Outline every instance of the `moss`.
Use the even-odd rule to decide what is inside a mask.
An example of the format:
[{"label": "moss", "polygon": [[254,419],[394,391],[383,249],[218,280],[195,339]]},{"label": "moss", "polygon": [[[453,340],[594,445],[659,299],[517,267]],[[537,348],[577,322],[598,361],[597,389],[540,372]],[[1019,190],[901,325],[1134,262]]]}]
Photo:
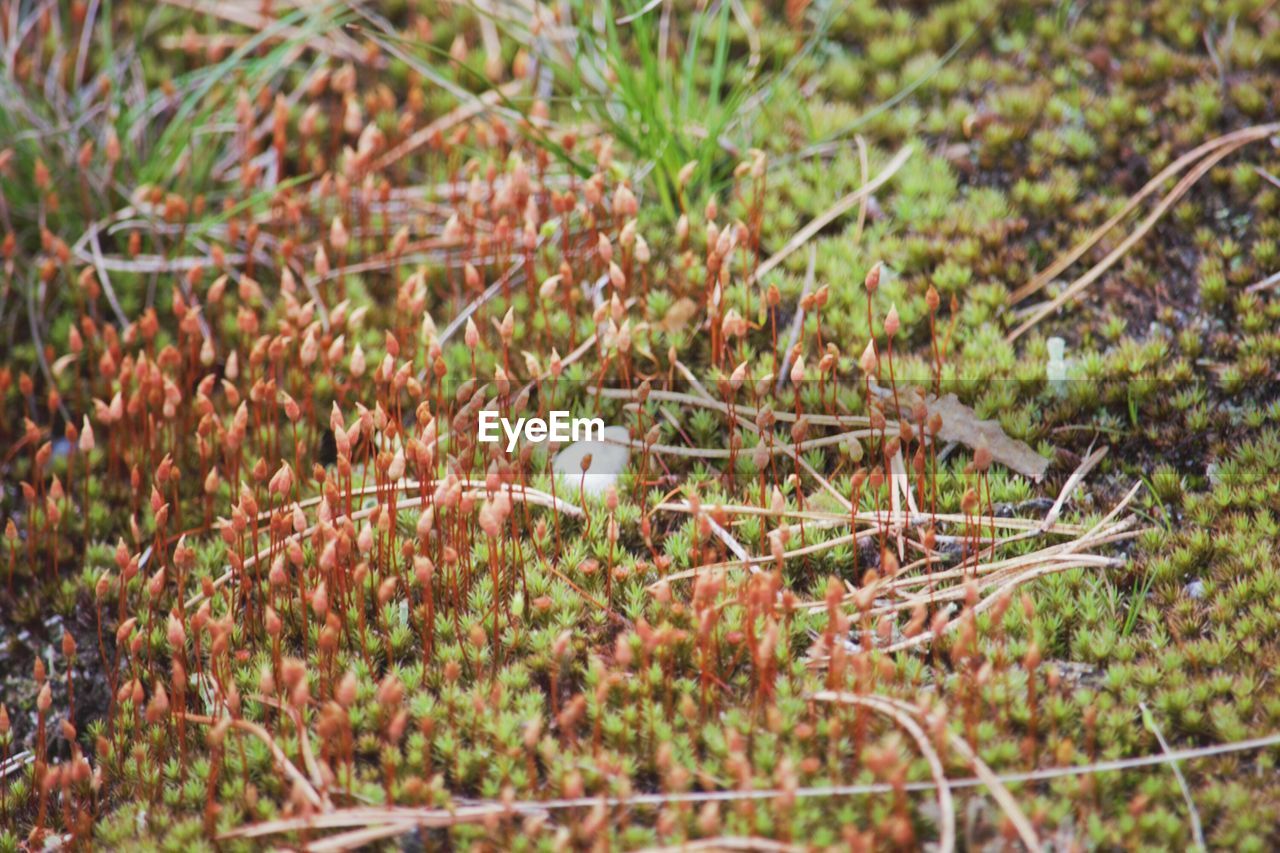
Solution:
[{"label": "moss", "polygon": [[[265,725],[289,761],[304,766],[297,728],[272,702],[298,700],[311,747],[357,802],[411,805],[929,779],[928,765],[890,720],[808,698],[828,685],[949,708],[945,726],[973,740],[998,773],[1157,753],[1134,708],[1145,701],[1176,749],[1273,732],[1280,708],[1267,692],[1280,633],[1273,548],[1280,506],[1272,367],[1280,353],[1275,300],[1246,290],[1276,266],[1274,164],[1261,146],[1220,165],[1092,287],[1012,344],[1009,294],[1104,220],[1157,171],[1204,139],[1266,117],[1276,64],[1257,22],[1214,9],[1194,14],[1178,5],[986,10],[965,2],[907,12],[860,4],[808,10],[801,25],[749,4],[770,94],[727,136],[723,150],[767,152],[762,197],[746,172],[716,185],[718,229],[741,220],[753,247],[733,256],[718,299],[748,326],[717,358],[705,210],[689,202],[689,234],[677,234],[640,173],[642,145],[614,139],[605,200],[625,174],[641,201],[635,225],[654,253],[646,278],[596,313],[591,285],[610,272],[592,254],[598,232],[633,277],[618,222],[532,133],[476,121],[367,178],[359,170],[341,93],[321,90],[287,112],[291,135],[309,102],[321,106],[312,137],[284,159],[285,175],[340,164],[323,191],[221,182],[207,188],[215,210],[246,209],[201,231],[200,240],[235,251],[251,218],[260,219],[259,298],[232,277],[222,301],[200,303],[216,347],[210,363],[173,313],[177,277],[112,274],[125,313],[156,305],[156,335],[84,332],[86,354],[58,366],[61,403],[94,421],[99,446],[86,458],[60,444],[44,471],[34,470],[35,449],[62,433],[30,340],[6,350],[3,511],[22,531],[0,554],[14,557],[20,594],[3,614],[0,668],[24,673],[45,659],[59,712],[68,706],[59,627],[76,636],[79,743],[104,773],[93,840],[104,846],[204,847],[206,788],[218,762],[219,831],[288,813],[295,792],[259,738],[231,731],[218,758],[203,726],[145,722],[158,683],[170,684],[176,651],[219,684],[188,682],[185,700],[200,709],[234,686],[243,718]],[[868,414],[857,357],[874,335],[885,370],[884,316],[892,304],[902,322],[892,356],[899,389],[942,382],[977,413],[1054,462],[1041,484],[994,465],[980,485],[996,517],[1042,518],[1081,459],[1105,442],[1108,457],[1066,496],[1061,522],[1089,529],[1137,482],[1132,536],[1104,549],[1116,563],[1041,577],[1003,611],[976,614],[971,641],[948,635],[926,652],[857,653],[838,677],[821,669],[828,578],[856,590],[871,568],[919,556],[917,540],[841,542],[845,527],[805,522],[776,581],[790,598],[772,610],[768,560],[718,581],[661,578],[733,557],[709,518],[751,554],[770,555],[778,520],[770,515],[681,515],[656,507],[677,499],[845,514],[811,467],[843,497],[884,455],[876,435],[755,461],[761,438],[711,409],[595,400],[594,385],[667,388],[674,355],[717,393],[740,362],[753,373],[734,398],[786,412]],[[582,516],[516,502],[498,537],[481,532],[476,511],[493,497],[481,489],[438,513],[419,543],[420,508],[404,503],[369,523],[370,548],[343,519],[348,489],[380,480],[397,449],[409,454],[424,403],[443,434],[468,430],[456,409],[502,366],[518,389],[556,351],[563,360],[614,314],[631,335],[628,352],[597,343],[525,404],[602,413],[670,445],[719,449],[741,437],[737,459],[650,454],[620,481],[616,498],[559,492]],[[875,846],[930,844],[939,830],[925,795],[906,800],[910,841],[894,838],[899,804],[889,795],[555,813],[545,822],[502,819],[437,831],[412,843],[528,849],[601,843],[628,849],[717,835],[764,835],[796,843],[852,846],[855,827]],[[1042,832],[1102,846],[1188,846],[1183,793],[1164,768],[1070,777],[1015,792]],[[477,297],[457,257],[474,259],[481,286],[498,281],[513,250],[489,235],[519,233],[526,207],[490,208],[487,185],[509,179],[518,159],[558,193],[574,185],[568,257],[555,227],[540,219],[531,283],[519,278],[475,314],[477,342],[458,334],[442,346],[440,383],[420,316],[429,310],[439,330]],[[1183,764],[1212,845],[1274,847],[1272,753]],[[383,70],[356,65],[354,100],[389,148],[457,105],[452,96],[396,58]],[[854,208],[757,284],[749,270],[864,180],[852,132],[866,139],[873,174],[905,143],[914,152],[856,224]],[[446,437],[429,471],[552,489],[544,448],[519,462]],[[430,39],[395,5],[392,25],[444,52],[461,32],[473,49],[461,64],[423,49],[428,68],[479,92],[486,59],[474,15],[432,15]],[[270,480],[283,461],[295,466],[299,497],[342,496],[301,523],[330,528],[292,553],[279,540],[297,529],[291,511],[246,530],[243,491],[272,511]],[[67,352],[72,329],[112,311],[84,294],[72,264],[41,290],[50,362]],[[807,308],[799,337],[808,370],[801,386],[763,397],[804,287],[810,246],[826,305]],[[21,229],[18,268],[34,269],[56,253],[42,243],[24,136],[16,169],[0,178]],[[416,251],[440,237],[452,212],[485,243],[427,256],[421,285],[406,284],[417,261],[386,267],[387,229],[407,225]],[[960,512],[974,480],[969,448],[923,461],[940,512]],[[571,93],[554,81],[550,105],[557,143],[569,129],[583,164],[604,158]],[[28,677],[5,679],[1,696],[29,747],[37,687]],[[142,701],[118,700],[107,726],[104,663],[119,655],[123,672],[141,675]],[[4,790],[22,803],[0,848],[15,848],[35,822],[32,779],[22,774]],[[71,243],[85,231],[70,170],[50,232]],[[965,570],[972,545],[961,526],[941,526],[938,572]],[[1065,338],[1071,378],[1058,390],[1044,388],[1049,336]],[[869,632],[901,636],[908,617],[867,621],[847,602],[850,644]],[[998,818],[958,791],[975,845],[996,838]],[[273,601],[281,650],[304,674],[289,685],[253,595]],[[1051,298],[1123,237],[1118,229],[1033,299]],[[143,253],[207,252],[135,222]],[[142,46],[148,78],[205,60]],[[303,81],[289,68],[250,98],[261,111]],[[227,572],[198,630],[182,603]],[[858,508],[878,514],[904,493],[863,483]],[[53,505],[23,497],[22,480],[48,486],[55,473],[67,494]],[[137,653],[114,639],[121,600],[136,622]],[[314,272],[319,245],[332,263],[372,264],[329,279]],[[126,430],[98,419],[118,389],[127,400]],[[885,263],[869,320],[863,277],[876,260]],[[1000,546],[1003,559],[1034,554],[1039,533]],[[139,12],[115,9],[115,33],[142,32]],[[332,408],[357,451],[339,463]],[[284,294],[277,263],[291,251],[297,292]],[[244,575],[230,565],[260,547],[275,552]],[[342,260],[330,229],[336,215],[353,235]],[[543,300],[536,286],[565,271],[574,279]],[[753,48],[735,23],[729,47],[736,61]],[[385,506],[385,493],[351,496],[354,510]],[[189,15],[170,10],[156,26],[181,33]],[[123,258],[128,229],[112,233],[103,251]],[[151,545],[147,563],[127,585],[119,575]],[[169,614],[187,622],[185,642],[170,642]],[[1204,39],[1231,71],[1225,93]],[[777,287],[776,334],[760,300]],[[212,261],[193,291],[200,300],[219,271]],[[156,475],[166,453],[181,473],[165,483]],[[343,707],[336,684],[348,671],[356,687]],[[284,391],[302,407],[297,429],[285,413]],[[691,319],[667,322],[685,299],[698,307]],[[52,58],[58,40],[46,33],[36,58]],[[329,328],[319,322],[310,287],[327,306]],[[499,332],[508,307],[518,323],[506,341]],[[358,377],[350,355],[358,341],[367,365]],[[349,732],[354,764],[334,752]],[[433,189],[457,179],[471,196]],[[309,335],[323,353],[302,363]],[[93,373],[110,351],[114,374]],[[503,30],[503,60],[518,47]],[[459,397],[461,376],[482,378]],[[784,420],[773,440],[795,440]],[[968,771],[945,753],[950,776]]]}]

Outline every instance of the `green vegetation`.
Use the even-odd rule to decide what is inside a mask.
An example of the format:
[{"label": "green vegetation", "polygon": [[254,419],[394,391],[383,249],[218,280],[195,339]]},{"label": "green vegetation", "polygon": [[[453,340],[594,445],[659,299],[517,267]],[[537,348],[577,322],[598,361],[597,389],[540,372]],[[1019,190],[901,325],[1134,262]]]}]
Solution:
[{"label": "green vegetation", "polygon": [[[767,849],[977,847],[1273,849],[1279,842],[1280,382],[1279,218],[1280,13],[1267,3],[947,4],[926,8],[815,2],[451,3],[356,5],[53,3],[0,13],[0,255],[0,852],[64,843],[109,849],[423,848],[562,849],[772,845]],[[629,464],[610,489],[551,474],[556,447],[479,444],[479,410],[524,416],[564,409],[629,428]]]}]

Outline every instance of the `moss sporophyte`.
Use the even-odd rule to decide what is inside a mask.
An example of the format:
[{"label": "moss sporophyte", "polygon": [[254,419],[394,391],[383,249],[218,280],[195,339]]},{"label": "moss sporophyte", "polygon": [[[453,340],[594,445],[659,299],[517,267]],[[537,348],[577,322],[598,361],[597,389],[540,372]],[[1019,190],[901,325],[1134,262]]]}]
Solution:
[{"label": "moss sporophyte", "polygon": [[990,15],[984,4],[738,3],[372,4],[102,4],[7,4],[0,124],[0,849],[433,846],[484,851],[728,847],[849,850],[1004,847],[1276,849],[1280,702],[1270,689],[1280,657],[1280,400],[1273,369],[1280,352],[1280,155],[1274,145],[1280,18],[1268,4],[1091,3]]}]

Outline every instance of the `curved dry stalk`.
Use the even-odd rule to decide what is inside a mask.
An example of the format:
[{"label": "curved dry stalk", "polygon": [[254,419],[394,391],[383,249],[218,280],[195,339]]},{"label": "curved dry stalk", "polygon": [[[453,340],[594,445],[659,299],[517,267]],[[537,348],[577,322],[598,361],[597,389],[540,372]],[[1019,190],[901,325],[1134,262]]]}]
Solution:
[{"label": "curved dry stalk", "polygon": [[[988,789],[1017,831],[1027,849],[1036,852],[1041,849],[1040,842],[1030,822],[1001,780],[973,750],[962,736],[944,727],[950,744],[973,768],[976,776]],[[918,709],[903,701],[889,697],[871,696],[859,696],[852,694],[834,694],[830,690],[811,695],[814,699],[852,704],[861,704],[888,713],[893,709],[904,715],[920,714]]]},{"label": "curved dry stalk", "polygon": [[[935,522],[957,524],[969,523],[1020,531],[1038,531],[1043,523],[1036,519],[948,513],[898,512],[883,511],[879,513],[864,511],[852,516],[859,522],[874,524],[878,521],[894,525],[916,525]],[[703,511],[717,510],[732,514],[795,518],[814,521],[849,522],[849,513],[839,513],[816,510],[797,510],[785,509],[780,512],[767,508],[748,505],[723,504],[709,505],[703,504]],[[1054,523],[1042,532],[1076,536],[1084,533],[1085,529],[1079,525]],[[653,510],[691,513],[692,509],[687,502],[668,502],[657,504]]]},{"label": "curved dry stalk", "polygon": [[[855,141],[858,148],[861,179],[865,186],[869,176],[869,156],[866,141],[861,134],[855,134]],[[870,195],[864,195],[860,202],[853,240],[854,245],[859,244],[862,238],[867,217]]]},{"label": "curved dry stalk", "polygon": [[748,567],[753,572],[759,571],[752,563],[752,557],[740,543],[722,526],[712,518],[708,516],[706,520],[712,531],[738,558],[738,560]]},{"label": "curved dry stalk", "polygon": [[250,698],[254,701],[273,707],[289,716],[299,734],[301,756],[314,786],[319,790],[323,790],[324,784],[321,772],[313,752],[308,734],[300,712],[295,708],[280,702],[271,697],[258,694],[253,694]]},{"label": "curved dry stalk", "polygon": [[811,694],[810,698],[817,701],[855,705],[869,708],[891,718],[913,738],[929,766],[936,785],[941,824],[940,828],[939,851],[947,853],[955,848],[955,819],[952,793],[941,760],[925,732],[910,713],[887,701],[881,702],[879,697],[827,690]]},{"label": "curved dry stalk", "polygon": [[[1091,554],[1063,553],[1042,553],[1038,552],[1018,558],[1017,562],[1002,561],[944,570],[928,575],[897,576],[883,581],[881,587],[884,592],[907,596],[912,594],[906,591],[913,587],[924,586],[946,581],[981,580],[980,587],[988,587],[1031,567],[1041,565],[1068,562],[1077,563],[1073,567],[1097,566],[1110,567],[1115,559]],[[963,583],[958,583],[953,587],[945,590],[935,590],[928,600],[950,600],[963,598],[963,594],[952,594],[952,589],[963,589]],[[1136,536],[1138,532],[1131,532],[1128,537]]]},{"label": "curved dry stalk", "polygon": [[[1198,847],[1202,852],[1209,849],[1205,841],[1202,824],[1199,812],[1186,780],[1177,761],[1171,761],[1170,766],[1175,776],[1187,807],[1194,837]],[[1144,722],[1155,736],[1165,754],[1169,753],[1169,745],[1145,702],[1139,702]]]},{"label": "curved dry stalk", "polygon": [[789,448],[788,453],[794,460],[798,466],[803,468],[806,472],[812,478],[847,511],[853,512],[853,505],[849,499],[839,492],[832,483],[800,455],[803,450],[803,443]]},{"label": "curved dry stalk", "polygon": [[[940,560],[935,554],[903,567],[897,575],[877,581],[888,591],[895,591],[900,587],[935,582],[965,575],[972,576],[975,571],[973,567],[952,569],[925,576],[903,574],[911,570]],[[741,510],[743,514],[776,517],[782,516],[809,519],[808,530],[827,529],[848,524],[850,516],[815,512],[788,511],[781,513],[765,508],[716,506],[701,508],[704,513],[721,510]],[[770,554],[725,561],[693,567],[668,574],[648,586],[651,590],[664,581],[681,580],[716,570],[750,569],[773,561],[775,557]],[[879,527],[869,526],[853,534],[846,534],[783,552],[784,560],[810,555],[879,535]],[[1035,553],[979,565],[976,570],[979,576],[1012,566],[1019,566],[1045,559],[1060,559],[1057,553],[1071,546],[1078,547],[1083,539],[1051,546]],[[1036,534],[1034,520],[987,517],[974,517],[984,525],[1003,522],[1027,522],[1026,534],[1002,539],[993,544],[998,546]],[[1108,537],[1089,539],[1089,545],[1106,544],[1139,535],[1141,531],[1121,533],[1122,527],[1108,528]],[[1043,532],[1082,536],[1086,531],[1078,525],[1059,525],[1055,523]],[[693,511],[688,504],[664,502],[653,509],[686,512]],[[938,515],[937,520],[963,522],[963,517],[948,518]],[[806,603],[798,607],[826,607],[826,603]],[[857,520],[872,522],[874,518],[869,513],[866,519],[860,514]],[[929,520],[930,516],[920,516],[919,524]],[[1089,559],[1105,560],[1109,559],[1089,555]],[[788,525],[789,530],[798,525]]]},{"label": "curved dry stalk", "polygon": [[[661,806],[669,804],[766,800],[784,797],[809,798],[891,793],[894,787],[887,783],[863,783],[857,784],[801,787],[796,789],[766,789],[637,794],[626,797],[584,797],[512,803],[511,808],[536,807],[547,811],[587,808],[600,804],[609,807]],[[1035,770],[1000,774],[985,778],[979,775],[947,779],[952,790],[987,786],[992,778],[1002,785],[1053,780],[1059,778],[1129,770],[1179,761],[1211,757],[1266,748],[1280,744],[1280,733],[1257,738],[1210,746],[1076,765],[1061,765]],[[906,782],[903,789],[914,792],[932,791],[937,787],[933,781]]]},{"label": "curved dry stalk", "polygon": [[[697,576],[712,571],[746,568],[753,572],[758,571],[758,566],[772,562],[776,559],[771,555],[753,556],[748,554],[738,559],[718,562],[690,568],[671,573],[649,585],[650,591],[664,581],[670,582]],[[784,560],[805,556],[865,538],[873,538],[878,532],[870,528],[854,534],[845,534],[833,539],[784,552],[782,556]],[[709,515],[708,520],[714,527],[719,527]],[[809,530],[815,529],[810,525]]]},{"label": "curved dry stalk", "polygon": [[[936,604],[963,600],[965,596],[964,584],[955,584],[944,589],[932,589],[933,585],[944,579],[939,572],[928,575],[914,575],[908,578],[896,576],[894,580],[899,582],[883,584],[879,581],[871,588],[879,604],[866,610],[869,618],[908,611],[921,604]],[[1069,555],[1047,558],[1055,573],[1073,568],[1109,567],[1115,564],[1115,559],[1093,555]],[[980,589],[990,588],[1019,572],[1009,569],[983,572],[985,566],[979,565],[976,570],[984,582],[978,585]],[[808,601],[796,605],[797,609],[816,611],[828,609],[829,605],[826,601]],[[911,564],[912,569],[938,562],[940,558],[932,555]],[[928,595],[908,591],[909,586],[931,586]],[[843,604],[852,603],[856,593],[852,591],[841,600]],[[968,569],[963,577],[974,578],[974,569]],[[892,595],[900,600],[885,602],[884,595]]]},{"label": "curved dry stalk", "polygon": [[178,712],[185,720],[202,725],[216,725],[226,720],[232,728],[254,735],[266,744],[276,762],[291,780],[297,784],[305,797],[316,808],[327,811],[332,807],[316,790],[304,774],[293,764],[264,728],[250,721],[240,718],[221,718],[184,712]]},{"label": "curved dry stalk", "polygon": [[[1042,849],[1034,828],[1001,780],[959,734],[947,729],[948,739],[954,749],[961,753],[973,768],[976,777],[982,781],[1015,828],[1029,851],[1037,851]],[[894,704],[903,705],[907,704],[895,701]]]},{"label": "curved dry stalk", "polygon": [[[712,802],[853,796],[892,793],[894,787],[887,783],[857,783],[844,785],[810,786],[793,789],[768,789],[641,793],[624,797],[602,796],[516,801],[508,805],[487,803],[461,805],[452,810],[430,808],[362,806],[307,816],[252,824],[230,830],[223,838],[252,838],[305,829],[357,827],[379,822],[400,822],[412,825],[431,826],[433,820],[443,827],[506,812],[541,815],[560,810],[590,808],[599,804],[609,808],[645,807]],[[1033,770],[999,774],[986,778],[978,775],[947,779],[952,791],[989,785],[992,778],[1001,785],[1043,781],[1109,772],[1120,772],[1181,761],[1200,759],[1280,746],[1280,732],[1262,737],[1207,746],[1076,765],[1059,765]],[[933,781],[906,782],[903,789],[912,792],[933,792],[938,784]]]},{"label": "curved dry stalk", "polygon": [[[199,13],[210,14],[231,23],[259,31],[276,28],[279,38],[299,38],[310,48],[333,59],[358,63],[364,65],[369,63],[370,59],[360,46],[343,31],[336,28],[329,33],[313,34],[293,25],[284,25],[277,19],[259,12],[247,4],[219,2],[215,3],[202,3],[195,0],[162,0],[165,4]],[[380,57],[373,63],[378,67],[385,66],[385,60]]]},{"label": "curved dry stalk", "polygon": [[321,281],[335,280],[344,276],[389,269],[398,265],[407,266],[418,261],[429,260],[438,262],[442,258],[447,258],[451,250],[465,248],[468,244],[463,238],[425,238],[407,244],[402,252],[387,251],[375,254],[360,261],[333,268],[325,275],[317,278]]},{"label": "curved dry stalk", "polygon": [[[767,445],[772,455],[777,452],[783,452],[792,457],[798,466],[802,468],[847,511],[853,511],[853,505],[818,471],[800,455],[805,449],[839,442],[844,439],[856,435],[860,435],[862,431],[851,432],[822,437],[793,444],[778,444],[771,442]],[[763,434],[761,428],[734,409],[730,409],[730,418],[749,432],[759,437]],[[711,395],[682,362],[677,361],[676,366],[698,391],[701,397],[708,401],[713,401]]]},{"label": "curved dry stalk", "polygon": [[364,848],[376,841],[392,838],[411,832],[419,827],[419,824],[407,823],[395,823],[369,826],[340,833],[320,839],[308,842],[305,848],[308,853],[343,853]]},{"label": "curved dry stalk", "polygon": [[249,839],[306,830],[361,828],[367,829],[397,826],[402,833],[417,828],[438,828],[479,821],[494,815],[512,814],[529,815],[546,814],[537,803],[505,805],[500,803],[462,804],[453,809],[402,807],[362,806],[336,810],[317,814],[258,822],[231,829],[219,836],[221,840],[240,838]]},{"label": "curved dry stalk", "polygon": [[677,845],[658,847],[643,848],[641,853],[678,853],[682,851],[758,851],[762,853],[799,853],[807,848],[763,838],[722,836],[720,837],[683,842]]},{"label": "curved dry stalk", "polygon": [[1224,135],[1204,143],[1180,157],[1155,176],[1126,202],[1122,209],[1095,230],[1090,236],[1062,255],[1009,296],[1008,303],[1015,304],[1042,289],[1063,271],[1073,264],[1135,209],[1139,204],[1173,176],[1180,173],[1189,165],[1204,156],[1224,146],[1230,145],[1242,139],[1251,142],[1280,131],[1280,122],[1247,128]]},{"label": "curved dry stalk", "polygon": [[[1020,574],[999,586],[991,593],[976,604],[970,611],[975,615],[992,607],[1002,596],[1027,583],[1040,577],[1056,573],[1081,566],[1073,561],[1060,564],[1053,564],[1039,567]],[[936,633],[929,629],[917,635],[883,647],[880,650],[886,653],[901,651],[931,642],[943,634],[950,632],[962,622],[962,615],[950,620]],[[1110,560],[1110,566],[1124,565],[1122,560]]]},{"label": "curved dry stalk", "polygon": [[1220,161],[1250,142],[1265,138],[1269,133],[1246,138],[1221,147],[1206,157],[1174,186],[1131,233],[1101,261],[1068,285],[1058,296],[1034,310],[1030,316],[1005,337],[1007,342],[1013,342],[1088,287],[1121,258],[1145,235],[1174,203]]},{"label": "curved dry stalk", "polygon": [[23,750],[0,763],[0,781],[13,773],[30,764],[35,760],[35,755],[28,750]]},{"label": "curved dry stalk", "polygon": [[1274,287],[1280,283],[1280,270],[1249,286],[1244,289],[1246,293],[1250,293],[1259,292]]},{"label": "curved dry stalk", "polygon": [[[1050,558],[1035,570],[1020,571],[1009,569],[987,574],[979,586],[980,591],[997,586],[1004,592],[1036,578],[1078,568],[1113,568],[1124,564],[1122,560],[1094,555],[1069,555]],[[964,584],[954,584],[944,589],[934,589],[927,594],[911,593],[900,587],[894,587],[886,590],[902,600],[869,609],[868,616],[875,616],[906,611],[920,604],[955,602],[963,601],[966,594]],[[926,585],[933,579],[923,576],[918,585]]]},{"label": "curved dry stalk", "polygon": [[761,264],[755,271],[747,285],[761,281],[764,277],[826,226],[872,194],[889,180],[901,168],[913,151],[912,145],[904,145],[876,176],[857,189],[847,194],[825,211],[817,216],[802,228],[781,248]]},{"label": "curved dry stalk", "polygon": [[[499,487],[512,494],[513,500],[521,499],[529,503],[562,512],[573,517],[580,517],[582,512],[581,508],[541,490],[517,484],[503,484]],[[403,478],[390,486],[368,485],[351,489],[349,493],[352,497],[365,497],[384,493],[389,487],[399,492],[408,492],[419,489],[422,485],[420,481],[409,478]],[[317,505],[323,500],[321,495],[294,502],[283,509],[307,509]],[[485,482],[467,479],[458,481],[462,488],[473,491],[482,491],[487,495],[489,490]],[[280,512],[282,508],[278,507],[273,510],[261,510],[256,517],[261,522],[269,522],[273,514]]]},{"label": "curved dry stalk", "polygon": [[884,578],[877,582],[887,589],[897,589],[932,582],[968,579],[976,576],[1015,572],[1046,561],[1094,556],[1079,553],[1084,546],[1092,547],[1135,537],[1143,531],[1128,530],[1134,520],[1130,516],[1124,523],[1107,528],[1107,535],[1101,538],[1095,537],[1086,541],[1084,537],[1074,540],[1049,546],[1032,553],[968,566],[959,566],[926,576],[898,574],[891,578]]},{"label": "curved dry stalk", "polygon": [[[710,504],[703,503],[702,510],[720,512],[732,515],[754,516],[772,518],[793,518],[813,522],[828,522],[827,527],[849,522],[849,514],[818,510],[795,510],[791,509],[775,510],[770,507],[749,505],[716,503]],[[654,506],[652,511],[691,512],[693,508],[685,501],[664,501]],[[805,524],[806,528],[813,529],[813,524]]]},{"label": "curved dry stalk", "polygon": [[1046,515],[1042,525],[1046,526],[1051,525],[1057,520],[1066,502],[1074,488],[1082,482],[1085,477],[1109,452],[1109,446],[1104,445],[1091,452],[1079,465],[1060,489],[1059,495]]},{"label": "curved dry stalk", "polygon": [[486,92],[473,100],[464,103],[415,132],[377,159],[370,168],[370,172],[380,172],[427,144],[436,133],[442,133],[483,113],[501,100],[505,101],[518,92],[523,81],[517,80]]},{"label": "curved dry stalk", "polygon": [[759,32],[741,0],[731,0],[731,9],[737,22],[743,30],[748,44],[749,53],[746,71],[748,75],[753,75],[761,63],[762,49],[762,44]]},{"label": "curved dry stalk", "polygon": [[90,225],[87,232],[92,250],[91,259],[108,302],[122,330],[128,328],[131,324],[125,315],[113,288],[102,251],[98,233],[98,227],[95,223]]},{"label": "curved dry stalk", "polygon": [[[867,616],[877,617],[901,613],[924,604],[933,605],[964,600],[969,582],[976,582],[979,591],[995,589],[973,607],[972,613],[976,614],[991,607],[1002,597],[1022,585],[1043,576],[1077,568],[1109,568],[1125,564],[1122,559],[1081,552],[1086,549],[1134,538],[1144,531],[1131,529],[1137,519],[1131,515],[1115,523],[1114,518],[1126,508],[1136,495],[1142,483],[1136,483],[1104,518],[1076,539],[1048,546],[1032,553],[974,565],[964,565],[938,572],[906,574],[906,569],[894,575],[879,578],[870,585],[844,596],[844,603],[851,603],[855,595],[870,596],[875,605],[867,610]],[[929,643],[958,626],[964,618],[963,614],[949,620],[937,632],[930,630],[878,648],[889,653]],[[829,661],[816,645],[811,651],[811,666],[821,667]],[[812,610],[826,608],[826,603],[807,602],[798,606]],[[928,585],[928,596],[911,593],[912,588]],[[925,560],[912,564],[911,570],[928,563],[932,555],[926,554]],[[939,583],[948,584],[944,589],[936,589]],[[899,600],[886,600],[887,595]]]}]

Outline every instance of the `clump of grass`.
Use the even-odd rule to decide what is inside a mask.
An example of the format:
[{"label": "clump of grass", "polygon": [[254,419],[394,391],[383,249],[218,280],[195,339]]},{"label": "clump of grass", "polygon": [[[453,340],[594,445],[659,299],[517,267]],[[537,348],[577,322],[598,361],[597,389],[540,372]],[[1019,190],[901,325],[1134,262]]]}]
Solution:
[{"label": "clump of grass", "polygon": [[[708,197],[729,185],[735,163],[748,146],[737,143],[772,86],[792,72],[792,65],[769,71],[762,60],[755,28],[742,6],[724,2],[686,17],[664,5],[629,0],[621,5],[574,2],[566,18],[544,32],[540,23],[497,19],[529,42],[534,58],[553,77],[555,87],[569,94],[571,105],[608,133],[611,140],[628,154],[639,174],[655,189],[661,211],[669,221],[696,213]],[[821,21],[799,53],[812,51],[827,22]]]}]

